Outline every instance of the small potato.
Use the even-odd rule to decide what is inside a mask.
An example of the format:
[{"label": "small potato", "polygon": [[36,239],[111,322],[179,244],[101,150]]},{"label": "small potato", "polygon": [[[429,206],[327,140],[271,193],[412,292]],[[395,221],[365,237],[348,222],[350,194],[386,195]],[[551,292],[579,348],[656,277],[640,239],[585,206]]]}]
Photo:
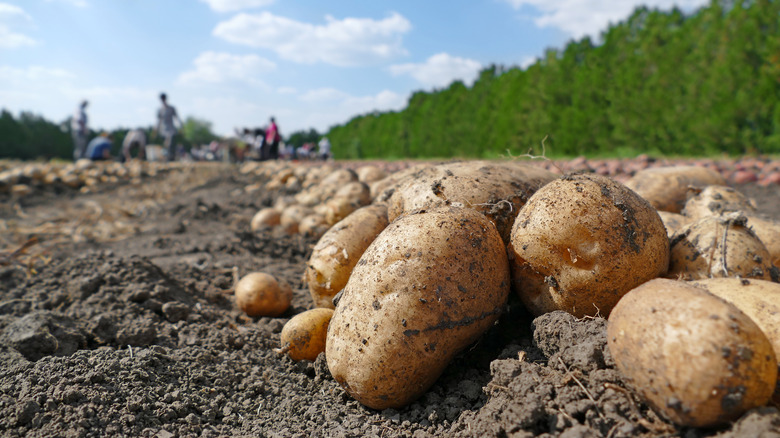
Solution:
[{"label": "small potato", "polygon": [[259,272],[255,272],[246,275],[240,279],[236,285],[235,291],[236,305],[248,315],[253,317],[264,316],[276,317],[282,314],[289,308],[292,298],[292,288],[285,281],[279,281],[270,274]]},{"label": "small potato", "polygon": [[694,195],[686,201],[682,214],[694,220],[709,216],[726,214],[735,212],[752,213],[756,211],[755,207],[747,197],[733,188],[725,186],[713,185],[700,189],[693,189]]},{"label": "small potato", "polygon": [[329,227],[324,216],[314,213],[302,218],[298,226],[298,233],[319,237],[321,237],[326,232]]},{"label": "small potato", "polygon": [[360,181],[369,184],[373,182],[378,181],[386,177],[388,175],[385,171],[374,165],[364,165],[355,170],[359,180]]},{"label": "small potato", "polygon": [[325,215],[326,223],[332,225],[342,220],[361,207],[361,205],[346,198],[340,197],[334,197],[326,203]]},{"label": "small potato", "polygon": [[359,209],[331,227],[320,239],[313,249],[304,274],[304,278],[309,288],[313,300],[316,307],[334,308],[332,299],[347,283],[353,269],[364,252],[375,238],[388,224],[386,207],[381,205],[371,205]]},{"label": "small potato", "polygon": [[680,213],[686,203],[689,188],[694,187],[702,188],[711,185],[727,185],[722,175],[715,171],[704,167],[696,166],[672,166],[666,167],[650,168],[638,171],[633,177],[626,181],[625,185],[650,202],[651,205],[657,209],[676,213]]},{"label": "small potato", "polygon": [[355,181],[346,184],[337,190],[333,198],[344,198],[360,206],[368,205],[371,202],[370,191],[369,187],[364,183]]},{"label": "small potato", "polygon": [[263,228],[267,228],[276,226],[280,224],[281,213],[275,208],[268,207],[260,210],[254,215],[250,223],[250,227],[252,231],[257,231]]},{"label": "small potato", "polygon": [[780,278],[780,272],[771,262],[771,257],[765,246],[747,226],[747,219],[738,213],[731,213],[723,216],[711,216],[703,218],[684,227],[671,238],[671,256],[667,277],[685,280],[695,280],[716,277],[742,277],[768,280],[777,282]]},{"label": "small potato", "polygon": [[281,353],[286,353],[292,360],[296,361],[305,360],[314,361],[320,353],[325,352],[326,339],[328,327],[333,313],[333,309],[319,308],[315,308],[296,315],[287,322],[284,326],[281,333],[281,343],[282,347],[278,350]]},{"label": "small potato", "polygon": [[609,318],[607,335],[608,345],[617,367],[628,383],[655,411],[682,426],[709,427],[729,423],[750,409],[764,405],[769,401],[776,384],[778,368],[772,345],[757,324],[735,306],[701,289],[684,282],[665,279],[654,279],[628,292],[614,308]]},{"label": "small potato", "polygon": [[538,315],[560,309],[579,317],[601,315],[606,317],[623,294],[642,283],[663,274],[667,269],[669,258],[669,240],[663,224],[656,210],[645,200],[622,184],[603,176],[592,174],[575,174],[562,177],[544,186],[528,199],[515,220],[508,249],[514,289],[531,312]]},{"label": "small potato", "polygon": [[399,218],[385,229],[363,254],[344,288],[329,327],[326,348],[327,363],[333,377],[356,400],[373,409],[399,408],[410,403],[424,393],[437,379],[454,356],[477,340],[496,321],[506,305],[509,288],[509,269],[504,245],[494,225],[483,215],[471,209],[446,207],[422,211]]}]

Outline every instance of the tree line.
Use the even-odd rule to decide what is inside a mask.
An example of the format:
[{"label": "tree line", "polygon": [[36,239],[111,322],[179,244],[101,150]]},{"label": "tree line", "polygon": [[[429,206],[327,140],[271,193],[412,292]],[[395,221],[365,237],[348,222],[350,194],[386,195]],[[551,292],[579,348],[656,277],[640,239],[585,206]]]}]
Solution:
[{"label": "tree line", "polygon": [[562,50],[550,49],[529,68],[493,66],[484,69],[470,88],[458,80],[445,89],[414,93],[402,111],[365,114],[330,129],[329,135],[336,158],[483,157],[525,153],[532,147],[538,152],[543,141],[548,156],[628,156],[640,153],[664,156],[730,154],[780,154],[780,0],[714,0],[707,6],[687,16],[679,8],[666,11],[644,7],[637,8],[629,18],[604,30],[598,45],[588,37],[568,43]]}]

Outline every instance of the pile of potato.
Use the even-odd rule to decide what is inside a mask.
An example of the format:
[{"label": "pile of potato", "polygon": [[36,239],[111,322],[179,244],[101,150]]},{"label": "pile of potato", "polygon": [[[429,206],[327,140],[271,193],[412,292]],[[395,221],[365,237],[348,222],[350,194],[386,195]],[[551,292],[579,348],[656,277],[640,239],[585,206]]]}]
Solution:
[{"label": "pile of potato", "polygon": [[[287,187],[298,193],[278,200],[273,213],[259,211],[251,227],[278,226],[299,233],[308,216],[317,215],[322,235],[314,248],[304,276],[316,307],[334,311],[317,313],[309,325],[313,333],[326,333],[323,349],[332,375],[350,395],[371,409],[402,408],[425,392],[453,359],[493,325],[504,310],[510,293],[516,293],[534,316],[561,309],[579,317],[609,317],[609,347],[629,386],[660,414],[683,426],[712,426],[733,420],[750,408],[767,404],[776,388],[780,347],[778,264],[780,260],[780,224],[758,216],[749,200],[729,187],[718,173],[703,167],[680,166],[642,170],[624,184],[596,173],[576,173],[560,176],[528,163],[475,161],[420,165],[379,178],[346,169],[308,168],[247,169],[252,172],[268,172],[268,188]],[[297,341],[285,340],[281,351],[293,351]],[[316,357],[316,350],[307,350],[306,358]],[[299,331],[303,317],[294,322]]]}]

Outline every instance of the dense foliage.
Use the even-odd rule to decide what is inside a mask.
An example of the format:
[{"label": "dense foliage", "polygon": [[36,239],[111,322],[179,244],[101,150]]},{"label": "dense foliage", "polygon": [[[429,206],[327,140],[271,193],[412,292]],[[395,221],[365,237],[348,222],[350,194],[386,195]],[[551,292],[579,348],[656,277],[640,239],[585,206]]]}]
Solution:
[{"label": "dense foliage", "polygon": [[642,152],[658,155],[692,155],[760,153],[780,153],[780,0],[716,0],[688,17],[676,8],[668,12],[640,7],[625,21],[607,28],[598,44],[587,38],[571,42],[562,50],[551,50],[527,69],[492,66],[483,70],[471,88],[457,81],[444,90],[413,93],[404,111],[373,113],[353,118],[346,124],[333,127],[328,134],[337,158],[466,157],[493,157],[507,153],[520,154],[545,143],[547,155],[563,156],[590,155],[630,155]]}]

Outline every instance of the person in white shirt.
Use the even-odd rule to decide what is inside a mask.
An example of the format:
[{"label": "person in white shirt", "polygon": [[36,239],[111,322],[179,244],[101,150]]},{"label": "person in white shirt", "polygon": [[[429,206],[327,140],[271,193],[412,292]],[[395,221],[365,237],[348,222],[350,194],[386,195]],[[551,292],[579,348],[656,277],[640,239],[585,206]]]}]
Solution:
[{"label": "person in white shirt", "polygon": [[88,133],[87,116],[85,110],[88,104],[88,100],[83,100],[79,105],[73,115],[71,121],[71,130],[74,143],[74,149],[73,153],[74,161],[85,157],[86,151]]},{"label": "person in white shirt", "polygon": [[125,161],[130,161],[132,158],[131,151],[134,146],[138,146],[138,152],[137,157],[140,159],[145,159],[146,136],[145,132],[141,129],[133,129],[127,133],[124,139],[122,149],[122,156]]},{"label": "person in white shirt", "polygon": [[329,141],[327,137],[323,137],[318,144],[318,149],[319,157],[323,160],[328,160],[330,157],[330,152],[331,146]]},{"label": "person in white shirt", "polygon": [[[167,161],[174,161],[176,158],[176,146],[174,140],[174,138],[178,131],[183,125],[179,117],[175,108],[167,103],[167,95],[161,92],[160,97],[163,106],[158,111],[158,122],[156,130],[158,134],[164,136],[164,146],[168,153]],[[179,127],[177,128],[174,122],[175,120],[177,122]]]}]

